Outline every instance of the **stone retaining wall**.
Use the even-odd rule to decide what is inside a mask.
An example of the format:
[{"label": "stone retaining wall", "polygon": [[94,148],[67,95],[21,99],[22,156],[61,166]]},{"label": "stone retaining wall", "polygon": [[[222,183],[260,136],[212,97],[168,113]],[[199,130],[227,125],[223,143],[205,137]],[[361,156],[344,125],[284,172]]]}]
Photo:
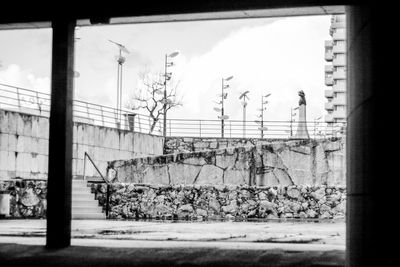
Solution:
[{"label": "stone retaining wall", "polygon": [[10,217],[15,218],[42,218],[46,216],[47,204],[46,196],[47,194],[47,181],[27,180],[15,179],[17,180],[4,181],[0,181],[0,191],[6,191],[10,193]]},{"label": "stone retaining wall", "polygon": [[118,182],[172,185],[177,184],[224,184],[272,186],[281,185],[285,186],[292,185],[306,185],[313,186],[317,185],[340,186],[345,186],[345,165],[344,144],[339,140],[323,140],[319,141],[311,140],[298,140],[294,141],[283,141],[255,146],[233,147],[228,148],[185,153],[178,153],[153,157],[137,158],[130,160],[121,160],[109,162],[108,169],[108,176],[111,181]]},{"label": "stone retaining wall", "polygon": [[[194,152],[206,150],[223,149],[231,147],[254,146],[267,144],[280,143],[284,143],[290,141],[290,139],[272,139],[250,138],[218,138],[196,137],[166,137],[164,147],[164,154]],[[331,138],[326,140],[330,142],[335,142],[337,141],[342,142],[342,138]]]},{"label": "stone retaining wall", "polygon": [[[182,185],[166,186],[140,185],[117,183],[111,186],[110,209],[109,218],[122,219],[196,219],[200,220],[211,219],[235,219],[242,220],[254,218],[274,219],[283,218],[318,219],[331,219],[344,218],[345,214],[346,192],[343,187],[336,187],[316,186],[312,187],[304,186],[267,187],[224,185],[215,186],[211,185],[196,185],[186,186]],[[92,184],[92,190],[101,204],[105,208],[106,196],[106,186],[102,184]]]}]

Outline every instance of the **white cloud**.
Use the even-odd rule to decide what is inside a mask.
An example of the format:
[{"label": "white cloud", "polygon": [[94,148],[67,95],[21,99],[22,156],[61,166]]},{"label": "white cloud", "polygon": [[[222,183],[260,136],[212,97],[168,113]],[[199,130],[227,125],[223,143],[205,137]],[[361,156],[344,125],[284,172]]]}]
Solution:
[{"label": "white cloud", "polygon": [[[174,59],[177,64],[174,68],[174,80],[179,82],[179,93],[183,98],[184,106],[170,111],[169,118],[216,119],[218,114],[212,108],[216,106],[212,101],[219,101],[217,96],[221,89],[221,78],[233,75],[234,79],[230,81],[231,88],[227,91],[229,95],[226,101],[226,113],[233,119],[241,120],[242,110],[238,97],[240,92],[250,90],[247,114],[248,119],[253,119],[258,112],[261,94],[270,93],[265,120],[289,120],[290,107],[297,106],[298,99],[297,91],[301,89],[306,93],[309,120],[324,114],[323,106],[325,102],[324,93],[324,40],[329,38],[328,31],[330,23],[330,16],[317,16],[315,17],[292,17],[284,19],[265,20],[265,26],[259,21],[252,26],[247,23],[242,28],[238,25],[237,30],[230,30],[229,35],[202,54],[193,53],[197,40],[193,37],[190,43],[185,36],[174,38],[174,47],[180,49],[180,56]],[[161,67],[152,71],[162,71],[163,61],[162,53],[165,49],[164,44],[150,43],[143,47],[139,45],[140,35],[122,31],[117,33],[114,28],[110,27],[90,32],[90,27],[81,30],[82,39],[77,42],[76,66],[81,76],[75,80],[75,98],[104,105],[115,106],[116,92],[116,63],[114,57],[116,50],[106,39],[114,39],[128,45],[132,55],[124,66],[124,95],[130,95],[137,82],[137,74],[145,63],[153,67]],[[21,69],[22,64],[5,66],[0,69],[0,82],[43,92],[50,92],[50,77],[39,77],[33,69]],[[146,40],[152,40],[149,32],[160,33],[155,29],[146,28],[149,35]],[[185,54],[185,47],[190,47],[191,54]],[[211,31],[218,24],[213,24],[211,28],[204,27]],[[180,40],[182,47],[175,46]],[[159,56],[160,62],[154,62]],[[171,46],[166,39],[166,45]],[[204,52],[207,46],[202,46]],[[206,41],[211,44],[211,39]],[[175,25],[171,24],[171,30]]]},{"label": "white cloud", "polygon": [[241,119],[242,114],[241,107],[238,97],[240,92],[250,90],[250,101],[247,109],[248,118],[252,119],[256,115],[260,100],[261,94],[270,93],[268,108],[266,112],[266,120],[289,120],[290,107],[297,106],[298,99],[297,91],[301,89],[305,91],[307,100],[309,119],[323,114],[324,94],[324,53],[324,40],[329,28],[329,17],[298,17],[296,18],[286,18],[264,26],[248,27],[238,30],[216,45],[208,52],[200,56],[182,60],[183,67],[177,69],[177,79],[181,80],[180,88],[184,95],[184,107],[171,113],[173,117],[216,119],[217,115],[213,110],[214,104],[221,89],[221,78],[233,75],[226,105],[226,113],[230,115],[230,119]]},{"label": "white cloud", "polygon": [[49,77],[37,77],[31,69],[22,69],[19,65],[11,64],[4,69],[0,71],[0,83],[27,89],[32,90],[38,91],[44,93],[50,93],[50,81]]}]

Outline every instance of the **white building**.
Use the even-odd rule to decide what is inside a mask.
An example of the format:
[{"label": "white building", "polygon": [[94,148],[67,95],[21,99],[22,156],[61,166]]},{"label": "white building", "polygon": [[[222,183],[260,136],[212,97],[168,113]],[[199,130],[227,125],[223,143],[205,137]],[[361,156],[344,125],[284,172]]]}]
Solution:
[{"label": "white building", "polygon": [[346,29],[345,14],[341,15],[333,15],[331,19],[330,35],[332,36],[332,40],[325,41],[325,59],[329,64],[325,66],[325,84],[327,87],[325,91],[325,96],[328,100],[325,104],[325,110],[327,110],[327,114],[325,116],[325,121],[329,124],[340,124],[346,122]]}]

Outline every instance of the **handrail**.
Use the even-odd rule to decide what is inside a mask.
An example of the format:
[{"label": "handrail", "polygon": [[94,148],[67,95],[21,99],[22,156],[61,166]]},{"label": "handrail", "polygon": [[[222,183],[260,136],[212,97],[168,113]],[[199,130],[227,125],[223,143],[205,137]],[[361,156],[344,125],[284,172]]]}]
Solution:
[{"label": "handrail", "polygon": [[86,180],[86,158],[88,158],[90,162],[91,162],[95,169],[101,177],[103,181],[102,182],[102,183],[106,183],[107,188],[106,197],[106,209],[105,214],[106,212],[106,216],[108,219],[109,207],[110,188],[110,184],[109,181],[107,181],[99,170],[98,168],[87,152],[85,150],[84,155],[84,167],[83,176],[83,180]]}]

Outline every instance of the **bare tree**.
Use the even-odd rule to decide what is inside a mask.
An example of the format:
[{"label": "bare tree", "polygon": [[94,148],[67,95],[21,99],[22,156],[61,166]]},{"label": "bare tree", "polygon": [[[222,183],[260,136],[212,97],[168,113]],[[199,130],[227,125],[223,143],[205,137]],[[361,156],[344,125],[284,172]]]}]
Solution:
[{"label": "bare tree", "polygon": [[157,123],[164,115],[164,103],[166,106],[166,111],[178,106],[182,106],[182,101],[177,99],[177,90],[178,84],[175,85],[169,84],[165,100],[164,95],[165,86],[164,81],[162,75],[155,75],[147,71],[139,73],[140,83],[135,90],[133,95],[129,101],[127,107],[133,110],[138,110],[142,109],[146,110],[151,120],[150,128],[149,133],[153,132]]}]

